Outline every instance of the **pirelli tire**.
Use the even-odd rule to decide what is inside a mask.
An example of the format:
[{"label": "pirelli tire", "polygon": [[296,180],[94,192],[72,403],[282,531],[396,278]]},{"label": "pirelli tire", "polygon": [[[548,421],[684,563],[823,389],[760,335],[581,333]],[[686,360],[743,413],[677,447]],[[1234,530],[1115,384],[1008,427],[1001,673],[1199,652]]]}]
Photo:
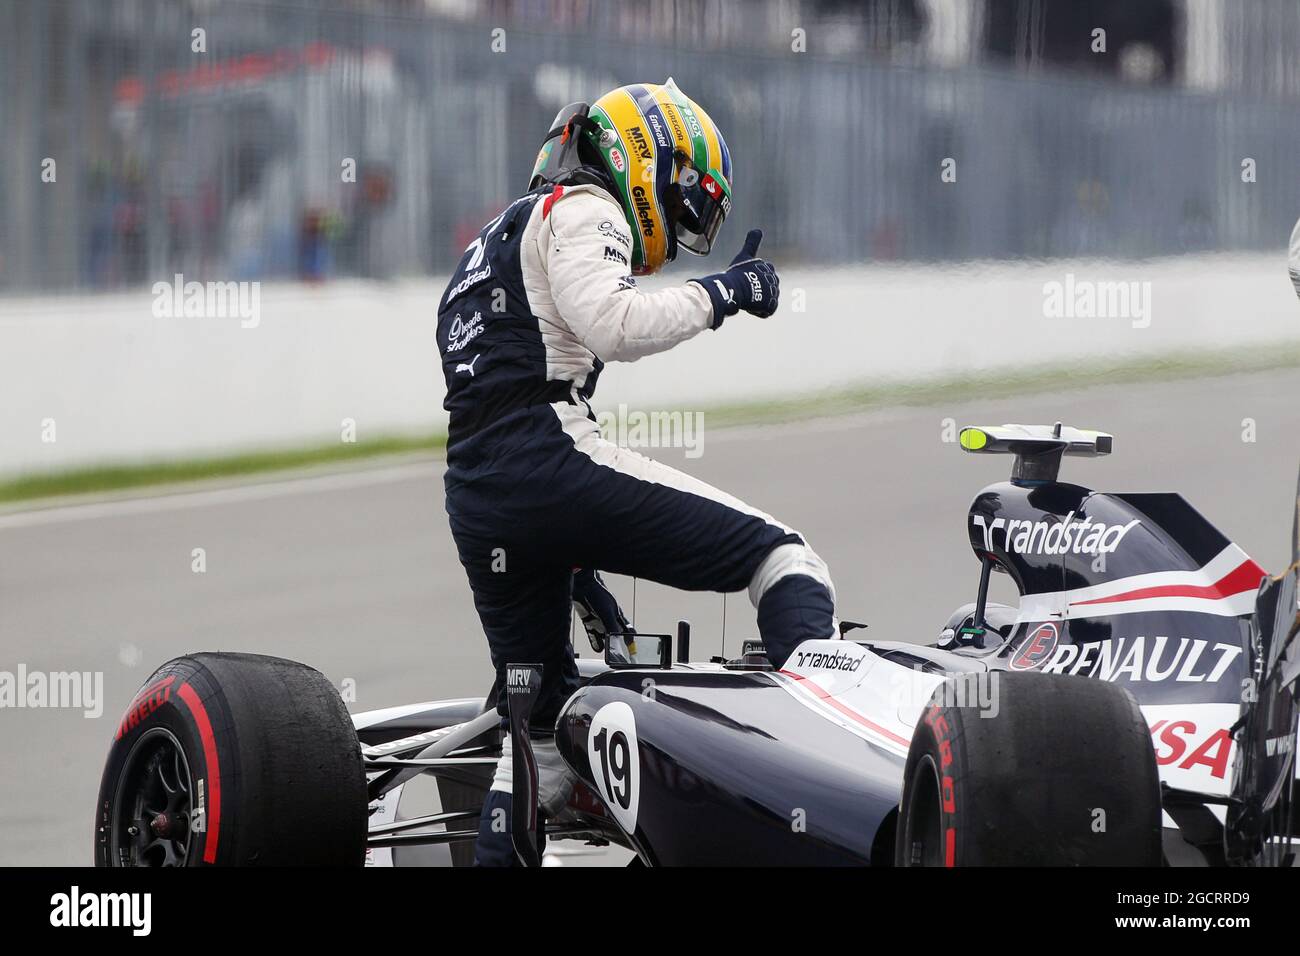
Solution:
[{"label": "pirelli tire", "polygon": [[[935,691],[914,731],[906,763],[896,841],[897,866],[1159,866],[1162,862],[1160,781],[1147,725],[1134,698],[1118,685],[1084,678],[1000,671],[992,675],[988,708],[974,706],[975,696],[955,694],[952,679]],[[952,706],[963,699],[972,706]]]},{"label": "pirelli tire", "polygon": [[361,751],[353,724],[337,691],[319,671],[289,660],[243,653],[196,653],[169,661],[152,674],[128,707],[110,746],[98,796],[94,837],[94,863],[99,866],[358,866],[364,864],[368,805]]}]

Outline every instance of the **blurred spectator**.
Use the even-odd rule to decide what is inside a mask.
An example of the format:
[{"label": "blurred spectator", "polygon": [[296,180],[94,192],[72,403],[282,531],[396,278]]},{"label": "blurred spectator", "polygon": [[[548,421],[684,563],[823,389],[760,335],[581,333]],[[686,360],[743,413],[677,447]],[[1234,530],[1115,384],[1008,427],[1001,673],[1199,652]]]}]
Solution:
[{"label": "blurred spectator", "polygon": [[[253,0],[214,4],[197,0],[44,0],[36,5],[0,0],[0,113],[12,162],[0,166],[0,259],[5,289],[131,286],[177,272],[208,278],[386,276],[447,271],[464,248],[459,226],[491,216],[524,180],[554,110],[623,82],[668,77],[710,106],[736,154],[757,158],[737,168],[735,219],[763,225],[786,261],[837,264],[873,259],[1158,254],[1272,246],[1286,210],[1300,206],[1300,177],[1269,178],[1263,203],[1222,175],[1222,143],[1247,143],[1260,170],[1291,168],[1300,143],[1300,5],[1291,0],[1149,0],[669,0],[631,4],[585,0],[325,0],[305,7]],[[200,13],[210,44],[202,54],[174,41]],[[33,189],[43,157],[58,157],[59,184]],[[1106,29],[1106,53],[1092,51],[1092,30]],[[954,178],[941,181],[939,164],[951,161]],[[1137,215],[1132,196],[1153,198]],[[1193,82],[1197,97],[1173,89]]]}]

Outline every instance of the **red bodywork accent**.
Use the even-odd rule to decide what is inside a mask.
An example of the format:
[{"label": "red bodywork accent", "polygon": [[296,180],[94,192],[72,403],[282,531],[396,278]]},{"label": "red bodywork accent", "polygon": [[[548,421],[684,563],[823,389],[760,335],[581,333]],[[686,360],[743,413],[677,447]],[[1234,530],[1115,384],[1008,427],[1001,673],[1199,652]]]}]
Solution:
[{"label": "red bodywork accent", "polygon": [[1257,589],[1266,572],[1252,560],[1248,560],[1213,584],[1200,586],[1194,585],[1167,585],[1137,589],[1110,596],[1072,603],[1071,606],[1091,605],[1165,597],[1185,597],[1215,600]]},{"label": "red bodywork accent", "polygon": [[876,724],[855,711],[839,702],[827,691],[812,681],[802,675],[785,670],[779,672],[800,681],[818,697],[840,712],[863,725],[906,747],[911,744],[908,740]]}]

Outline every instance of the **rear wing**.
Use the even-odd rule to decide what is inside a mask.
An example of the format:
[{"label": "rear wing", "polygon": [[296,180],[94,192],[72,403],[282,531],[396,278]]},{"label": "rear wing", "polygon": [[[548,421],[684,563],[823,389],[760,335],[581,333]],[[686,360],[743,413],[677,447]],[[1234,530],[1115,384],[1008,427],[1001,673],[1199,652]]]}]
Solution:
[{"label": "rear wing", "polygon": [[1078,429],[1058,422],[1053,425],[1034,425],[1006,424],[999,426],[965,426],[959,434],[959,445],[967,452],[983,454],[1013,454],[1015,458],[1011,478],[1012,482],[1049,482],[1057,479],[1062,456],[1095,457],[1111,454],[1113,439],[1111,434],[1094,430]]}]

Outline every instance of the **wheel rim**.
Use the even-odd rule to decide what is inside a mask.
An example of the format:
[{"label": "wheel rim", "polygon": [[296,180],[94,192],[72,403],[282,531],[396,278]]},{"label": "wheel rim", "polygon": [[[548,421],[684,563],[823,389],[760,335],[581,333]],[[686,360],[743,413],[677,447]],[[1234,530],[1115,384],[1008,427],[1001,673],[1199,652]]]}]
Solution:
[{"label": "wheel rim", "polygon": [[165,728],[153,728],[146,732],[128,753],[118,784],[111,813],[110,843],[112,859],[119,866],[160,867],[186,866],[192,835],[191,824],[193,784],[185,754],[177,738]]},{"label": "wheel rim", "polygon": [[912,777],[908,801],[904,845],[907,855],[903,865],[917,867],[942,867],[946,865],[946,848],[943,835],[939,778],[933,759],[927,754],[918,761]]}]

